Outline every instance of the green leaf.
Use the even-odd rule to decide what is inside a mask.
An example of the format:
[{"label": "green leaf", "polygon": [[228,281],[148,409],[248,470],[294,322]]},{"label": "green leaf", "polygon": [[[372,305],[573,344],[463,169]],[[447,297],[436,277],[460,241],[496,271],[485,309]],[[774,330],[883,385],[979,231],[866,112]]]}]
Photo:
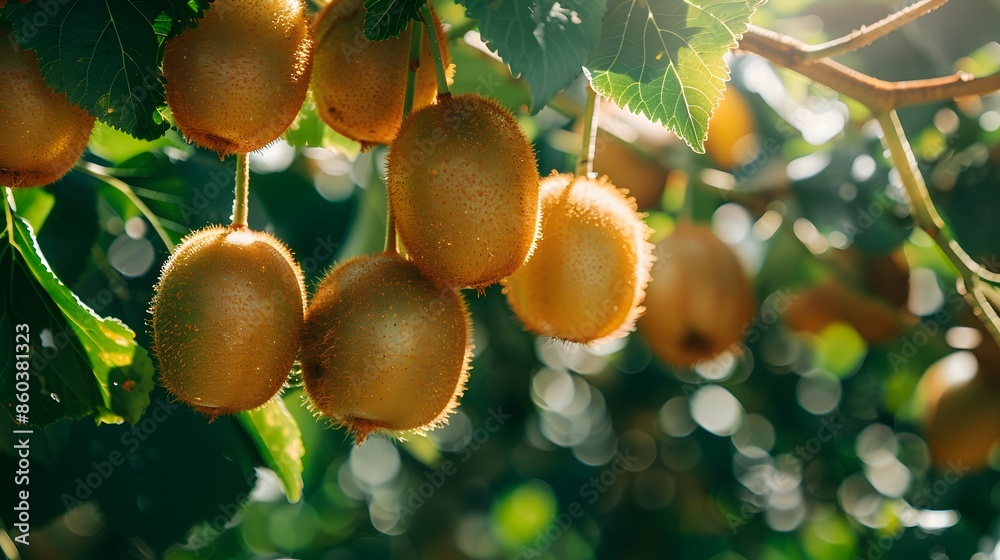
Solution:
[{"label": "green leaf", "polygon": [[419,9],[423,4],[423,0],[365,0],[364,7],[366,11],[364,21],[364,34],[369,40],[376,41],[399,37],[406,28],[411,20],[418,20]]},{"label": "green leaf", "polygon": [[118,0],[111,2],[72,1],[66,2],[11,3],[0,10],[0,15],[12,26],[14,39],[23,49],[35,49],[43,76],[49,86],[67,94],[68,99],[109,125],[141,139],[151,140],[160,137],[170,126],[156,110],[166,102],[160,65],[165,41],[196,22],[208,7],[211,0]]},{"label": "green leaf", "polygon": [[462,0],[469,17],[478,20],[480,33],[489,48],[500,56],[509,66],[513,75],[521,77],[530,84],[532,92],[532,113],[536,112],[581,74],[583,66],[597,45],[601,34],[601,24],[606,8],[606,0],[536,0],[528,2],[521,0]]},{"label": "green leaf", "polygon": [[305,451],[299,426],[280,398],[275,398],[261,408],[240,413],[239,418],[245,429],[254,441],[266,465],[277,473],[283,485],[286,496],[292,502],[297,502],[301,497],[303,485],[302,475],[303,467],[302,458]]},{"label": "green leaf", "polygon": [[748,28],[750,16],[765,0],[610,0],[599,45],[587,68],[593,86],[598,93],[613,100],[619,105],[664,125],[683,139],[698,153],[703,153],[709,119],[722,97],[729,70],[723,58]]},{"label": "green leaf", "polygon": [[[14,201],[9,189],[5,191],[4,226],[0,243],[0,297],[3,301],[0,334],[5,341],[15,342],[14,334],[24,330],[21,324],[27,325],[29,350],[29,423],[35,426],[45,426],[66,418],[77,418],[93,414],[99,421],[111,423],[129,422],[136,423],[149,403],[149,393],[153,387],[153,368],[147,353],[134,342],[135,333],[116,319],[99,317],[76,297],[54,274],[40,251],[33,231],[26,221],[13,213]],[[4,357],[1,400],[9,410],[13,398],[15,362],[13,353]],[[15,350],[12,344],[4,343],[8,353]]]}]

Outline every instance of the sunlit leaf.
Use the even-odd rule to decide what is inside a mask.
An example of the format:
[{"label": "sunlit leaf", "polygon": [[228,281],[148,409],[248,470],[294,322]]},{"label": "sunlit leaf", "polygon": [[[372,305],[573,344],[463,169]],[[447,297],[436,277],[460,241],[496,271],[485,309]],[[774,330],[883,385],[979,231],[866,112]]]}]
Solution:
[{"label": "sunlit leaf", "polygon": [[423,0],[366,0],[364,4],[365,9],[364,28],[364,34],[369,40],[378,41],[398,37],[406,28],[411,20],[417,19],[420,7],[424,4]]},{"label": "sunlit leaf", "polygon": [[697,152],[703,152],[708,122],[722,97],[729,70],[723,57],[733,47],[748,28],[750,17],[763,0],[610,0],[599,45],[587,66],[593,86],[601,95],[612,99],[619,105],[664,125],[683,139]]},{"label": "sunlit leaf", "polygon": [[[53,273],[41,252],[31,226],[14,213],[14,199],[7,190],[4,208],[4,227],[0,244],[0,296],[3,300],[0,334],[7,341],[15,341],[14,333],[26,330],[16,325],[27,324],[30,368],[28,423],[37,426],[46,426],[64,418],[76,418],[91,415],[104,422],[137,422],[148,404],[153,384],[153,367],[145,351],[134,342],[135,334],[117,319],[99,317],[67,288]],[[6,408],[13,400],[15,346],[4,345],[5,353],[2,380],[3,394],[0,398]]]},{"label": "sunlit leaf", "polygon": [[281,399],[273,399],[269,403],[258,409],[241,413],[239,419],[248,433],[255,442],[265,464],[277,473],[281,481],[287,497],[292,502],[297,502],[301,497],[303,485],[302,474],[303,467],[302,458],[305,451],[299,426]]}]

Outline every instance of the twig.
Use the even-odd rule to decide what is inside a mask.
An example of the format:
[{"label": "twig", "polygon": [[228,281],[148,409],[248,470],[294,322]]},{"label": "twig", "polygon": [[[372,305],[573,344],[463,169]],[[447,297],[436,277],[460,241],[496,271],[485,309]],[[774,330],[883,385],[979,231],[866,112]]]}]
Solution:
[{"label": "twig", "polygon": [[[406,84],[404,100],[402,111],[402,120],[406,120],[412,109],[414,100],[416,79],[420,63],[422,44],[422,37],[423,25],[413,24],[411,28],[411,39],[409,47]],[[385,253],[394,254],[398,252],[397,234],[395,224],[395,214],[391,204],[387,203],[386,218],[386,235],[384,249]]]},{"label": "twig", "polygon": [[902,9],[871,25],[863,26],[849,34],[821,44],[807,46],[804,50],[808,59],[819,59],[831,57],[862,48],[885,36],[906,24],[933,11],[946,3],[949,0],[921,0]]},{"label": "twig", "polygon": [[937,211],[931,199],[910,146],[895,111],[877,114],[877,119],[883,131],[883,142],[889,150],[894,165],[899,173],[911,207],[911,212],[918,226],[930,236],[960,274],[965,290],[965,298],[996,341],[1000,344],[1000,317],[995,323],[996,313],[992,308],[986,309],[983,305],[983,299],[980,295],[983,288],[982,280],[1000,276],[990,272],[974,261],[964,252],[947,229],[947,225]]},{"label": "twig", "polygon": [[451,96],[447,81],[447,75],[444,66],[441,47],[439,43],[436,31],[436,27],[429,3],[423,2],[420,9],[420,14],[427,31],[428,40],[435,65],[435,73],[439,98]]},{"label": "twig", "polygon": [[899,107],[972,95],[982,95],[1000,89],[1000,72],[979,78],[966,73],[936,78],[910,81],[895,82],[878,79],[828,59],[812,60],[806,53],[808,45],[795,38],[751,25],[740,42],[739,49],[759,55],[776,64],[795,71],[842,94],[855,99],[869,107],[875,114],[888,112]]}]

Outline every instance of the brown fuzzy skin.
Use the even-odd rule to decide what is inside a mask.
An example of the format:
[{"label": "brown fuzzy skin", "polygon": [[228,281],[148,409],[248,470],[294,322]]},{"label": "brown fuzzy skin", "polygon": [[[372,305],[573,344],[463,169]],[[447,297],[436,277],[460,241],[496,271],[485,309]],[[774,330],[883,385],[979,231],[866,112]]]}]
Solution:
[{"label": "brown fuzzy skin", "polygon": [[192,233],[179,245],[163,267],[151,310],[154,347],[162,383],[179,400],[212,418],[262,406],[278,393],[287,378],[299,349],[304,319],[305,291],[301,270],[286,247],[270,234],[245,229],[214,226]]},{"label": "brown fuzzy skin", "polygon": [[308,396],[316,409],[335,423],[346,427],[360,444],[371,431],[425,431],[444,423],[455,407],[464,390],[472,348],[469,317],[461,294],[454,289],[439,287],[422,275],[412,263],[395,254],[377,254],[352,259],[334,268],[323,281],[307,311],[301,359],[302,371]]},{"label": "brown fuzzy skin", "polygon": [[312,63],[312,40],[304,0],[216,0],[196,28],[187,29],[167,43],[163,63],[167,100],[178,126],[188,141],[216,151],[222,155],[255,151],[278,139],[294,120],[306,96]]},{"label": "brown fuzzy skin", "polygon": [[[316,44],[312,81],[312,90],[319,114],[326,124],[345,137],[361,142],[364,148],[391,142],[401,126],[412,24],[397,38],[373,42],[364,37],[364,15],[363,0],[333,0],[322,11],[315,24],[314,39]],[[437,93],[434,64],[428,39],[424,35],[419,68],[416,77],[413,104],[415,110],[434,103]],[[436,16],[434,22],[445,68],[449,63],[447,38]]]},{"label": "brown fuzzy skin", "polygon": [[604,177],[593,179],[566,174],[552,174],[541,182],[542,223],[540,239],[529,261],[506,280],[504,291],[512,308],[528,329],[537,334],[579,343],[598,343],[622,337],[633,330],[636,320],[643,310],[642,304],[652,262],[652,245],[647,241],[651,231],[637,212],[635,201]]},{"label": "brown fuzzy skin", "polygon": [[689,367],[718,355],[740,341],[755,311],[755,302],[751,284],[734,252],[708,228],[681,221],[672,234],[658,245],[656,250],[657,260],[646,296],[646,312],[639,322],[640,330],[659,359],[676,367]]},{"label": "brown fuzzy skin", "polygon": [[533,149],[510,112],[491,100],[471,94],[443,98],[438,103],[411,114],[392,143],[388,160],[388,198],[396,219],[397,231],[411,258],[424,274],[443,285],[459,288],[483,288],[508,276],[520,267],[531,253],[537,235],[539,219],[539,182]]},{"label": "brown fuzzy skin", "polygon": [[0,43],[5,45],[0,51],[0,114],[0,185],[15,187],[28,187],[46,185],[59,179],[71,169],[86,147],[95,122],[83,109],[69,102],[64,94],[55,92],[43,81],[34,50],[17,52],[9,46],[8,35],[0,27]]}]

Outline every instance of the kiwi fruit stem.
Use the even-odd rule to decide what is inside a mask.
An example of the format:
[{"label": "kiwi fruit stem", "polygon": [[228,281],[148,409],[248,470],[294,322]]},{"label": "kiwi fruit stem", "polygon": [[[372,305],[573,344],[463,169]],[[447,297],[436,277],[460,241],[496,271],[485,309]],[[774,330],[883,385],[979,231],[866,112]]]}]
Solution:
[{"label": "kiwi fruit stem", "polygon": [[[404,121],[412,109],[415,94],[416,74],[420,65],[422,38],[422,26],[413,23],[412,28],[407,70],[407,78],[402,116]],[[435,35],[434,40],[436,43],[436,32],[429,35]]]},{"label": "kiwi fruit stem", "polygon": [[238,153],[236,156],[236,167],[235,188],[234,205],[232,221],[232,226],[235,230],[248,227],[248,203],[249,181],[249,173],[248,158],[246,153]]},{"label": "kiwi fruit stem", "polygon": [[438,98],[447,97],[451,95],[448,85],[440,47],[436,33],[433,26],[433,18],[428,1],[423,3],[420,9],[420,15],[428,31],[428,38],[435,65],[436,78],[438,89]]},{"label": "kiwi fruit stem", "polygon": [[[422,33],[423,27],[418,24],[413,24],[407,66],[407,76],[405,94],[402,115],[403,121],[408,117],[412,109],[415,91],[416,75],[420,65]],[[397,237],[395,227],[395,217],[391,204],[387,204],[387,217],[386,236],[384,253],[397,254]]]},{"label": "kiwi fruit stem", "polygon": [[577,164],[576,173],[579,176],[590,176],[593,171],[593,165],[598,127],[597,95],[592,86],[588,85],[587,90],[587,101],[585,111],[583,118],[582,145]]}]

